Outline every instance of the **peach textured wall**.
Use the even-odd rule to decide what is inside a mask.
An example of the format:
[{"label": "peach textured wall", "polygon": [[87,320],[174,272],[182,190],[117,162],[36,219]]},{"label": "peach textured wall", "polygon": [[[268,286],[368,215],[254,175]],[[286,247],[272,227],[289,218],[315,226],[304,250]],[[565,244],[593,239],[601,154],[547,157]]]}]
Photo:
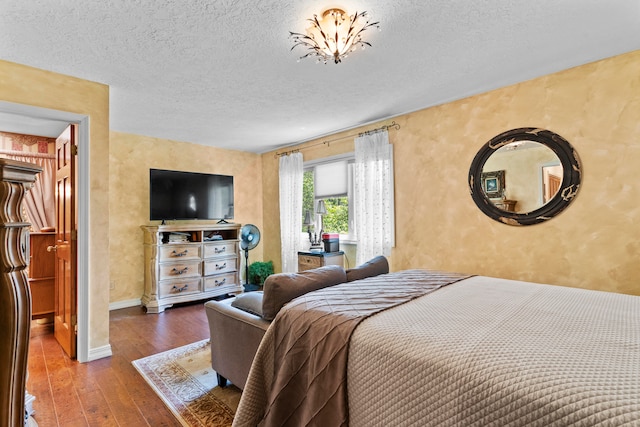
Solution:
[{"label": "peach textured wall", "polygon": [[[111,265],[110,272],[110,299],[111,303],[139,300],[144,290],[143,234],[140,226],[151,224],[149,217],[149,169],[153,168],[234,175],[234,191],[235,217],[233,221],[241,224],[253,223],[262,229],[262,164],[258,154],[216,148],[181,142],[116,132],[112,131],[109,136],[111,140],[109,186],[110,209],[109,214],[111,224],[109,236]],[[249,262],[262,260],[262,243],[249,253]]]},{"label": "peach textured wall", "polygon": [[89,240],[89,282],[88,287],[90,306],[88,311],[89,319],[89,353],[109,345],[109,315],[108,311],[109,295],[108,287],[109,263],[109,206],[108,202],[109,150],[109,88],[105,85],[17,64],[0,60],[0,100],[15,103],[71,112],[89,116],[90,162],[89,168],[90,172]]},{"label": "peach textured wall", "polygon": [[[401,129],[390,131],[390,141],[394,145],[395,171],[396,246],[390,258],[392,270],[422,267],[640,295],[640,155],[640,50],[395,118]],[[489,219],[476,207],[469,194],[467,179],[470,164],[479,148],[494,136],[507,130],[522,127],[544,127],[563,136],[576,148],[583,165],[583,182],[577,197],[567,210],[548,222],[526,227],[508,226]],[[277,160],[271,152],[263,155],[265,257],[279,263],[278,185]],[[353,142],[349,140],[301,151],[307,160],[353,150]],[[348,134],[390,123],[389,119],[378,124],[353,130]],[[321,141],[305,143],[301,148]]]}]

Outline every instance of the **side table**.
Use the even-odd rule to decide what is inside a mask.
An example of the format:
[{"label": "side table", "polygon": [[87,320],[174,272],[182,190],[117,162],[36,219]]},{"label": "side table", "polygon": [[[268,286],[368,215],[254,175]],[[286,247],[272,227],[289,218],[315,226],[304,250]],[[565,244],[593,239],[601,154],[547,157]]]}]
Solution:
[{"label": "side table", "polygon": [[298,254],[298,272],[329,265],[337,265],[344,267],[344,251],[330,252],[300,251]]}]

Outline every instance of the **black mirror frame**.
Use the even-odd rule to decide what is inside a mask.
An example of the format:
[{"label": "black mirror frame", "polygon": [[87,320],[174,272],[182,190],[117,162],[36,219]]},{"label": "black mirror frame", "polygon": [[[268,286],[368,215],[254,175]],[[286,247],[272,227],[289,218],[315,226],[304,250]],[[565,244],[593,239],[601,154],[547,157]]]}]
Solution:
[{"label": "black mirror frame", "polygon": [[[568,141],[559,135],[551,131],[538,128],[520,128],[504,132],[494,137],[479,150],[471,164],[469,172],[469,186],[472,199],[482,212],[494,220],[505,224],[517,226],[537,224],[549,220],[564,210],[573,200],[577,194],[581,183],[581,163],[577,153]],[[541,207],[533,211],[525,213],[508,212],[497,208],[486,196],[482,188],[481,179],[483,167],[488,158],[498,149],[508,144],[522,140],[537,142],[551,149],[558,157],[563,168],[563,178],[560,188],[553,198]]]}]

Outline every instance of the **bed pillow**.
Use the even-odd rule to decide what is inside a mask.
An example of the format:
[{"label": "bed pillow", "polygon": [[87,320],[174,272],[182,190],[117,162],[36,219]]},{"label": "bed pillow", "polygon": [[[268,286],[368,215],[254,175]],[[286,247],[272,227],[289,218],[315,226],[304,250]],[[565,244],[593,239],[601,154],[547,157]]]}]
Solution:
[{"label": "bed pillow", "polygon": [[262,303],[262,317],[266,320],[273,320],[281,308],[287,303],[295,298],[312,291],[346,282],[346,274],[343,268],[339,266],[331,265],[296,273],[279,273],[268,276],[264,283],[263,289],[264,295]]},{"label": "bed pillow", "polygon": [[388,273],[389,271],[389,265],[387,259],[383,256],[378,256],[357,267],[346,270],[347,282],[366,278]]},{"label": "bed pillow", "polygon": [[262,317],[262,311],[263,291],[257,291],[253,292],[249,292],[243,293],[239,295],[232,301],[231,306],[252,314]]}]

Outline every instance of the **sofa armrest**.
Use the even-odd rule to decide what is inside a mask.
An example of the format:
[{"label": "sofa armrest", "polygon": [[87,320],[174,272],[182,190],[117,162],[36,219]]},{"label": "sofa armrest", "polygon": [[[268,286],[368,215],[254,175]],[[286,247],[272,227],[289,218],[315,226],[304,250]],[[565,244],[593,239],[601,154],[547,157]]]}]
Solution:
[{"label": "sofa armrest", "polygon": [[234,298],[229,298],[221,301],[212,300],[205,303],[205,310],[209,324],[211,339],[212,368],[220,375],[229,380],[238,387],[243,389],[254,357],[258,347],[270,323],[260,317],[231,306]]}]

